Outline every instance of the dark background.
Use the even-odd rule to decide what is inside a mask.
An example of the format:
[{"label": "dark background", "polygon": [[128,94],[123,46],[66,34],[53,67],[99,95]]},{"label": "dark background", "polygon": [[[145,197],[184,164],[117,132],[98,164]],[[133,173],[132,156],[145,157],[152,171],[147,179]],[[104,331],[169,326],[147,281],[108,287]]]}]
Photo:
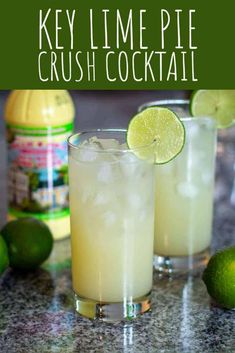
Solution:
[{"label": "dark background", "polygon": [[[138,106],[146,102],[159,99],[180,98],[188,98],[191,91],[185,91],[175,90],[167,91],[158,90],[152,91],[75,91],[70,91],[76,107],[76,114],[75,127],[76,129],[97,128],[126,127],[130,118],[137,110]],[[0,120],[0,136],[2,135],[4,122],[3,115],[4,117],[4,106],[5,100],[10,91],[0,91],[0,113],[2,118]]]}]

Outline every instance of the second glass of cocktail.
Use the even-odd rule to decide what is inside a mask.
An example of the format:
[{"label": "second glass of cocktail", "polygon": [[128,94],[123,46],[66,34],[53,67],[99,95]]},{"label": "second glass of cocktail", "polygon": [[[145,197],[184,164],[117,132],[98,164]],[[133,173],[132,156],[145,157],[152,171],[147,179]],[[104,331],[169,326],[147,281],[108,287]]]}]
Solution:
[{"label": "second glass of cocktail", "polygon": [[156,182],[155,193],[155,217],[154,266],[158,271],[167,273],[188,271],[205,265],[209,258],[209,250],[211,242],[212,228],[213,202],[214,178],[214,170],[216,139],[216,127],[214,119],[201,117],[189,117],[188,101],[184,100],[170,100],[166,101],[158,101],[149,103],[140,107],[140,112],[146,108],[155,106],[166,107],[177,113],[184,125],[186,134],[185,144],[182,151],[175,159],[164,165],[155,165],[155,178]]},{"label": "second glass of cocktail", "polygon": [[[149,154],[149,160],[139,159],[126,145],[126,130],[99,130],[79,133],[70,137],[69,142],[69,172],[71,224],[72,264],[72,273],[76,310],[85,317],[113,321],[133,318],[150,309],[150,296],[152,285],[152,265],[154,230],[154,174],[153,155]],[[141,146],[141,148],[151,150],[151,146]]]}]

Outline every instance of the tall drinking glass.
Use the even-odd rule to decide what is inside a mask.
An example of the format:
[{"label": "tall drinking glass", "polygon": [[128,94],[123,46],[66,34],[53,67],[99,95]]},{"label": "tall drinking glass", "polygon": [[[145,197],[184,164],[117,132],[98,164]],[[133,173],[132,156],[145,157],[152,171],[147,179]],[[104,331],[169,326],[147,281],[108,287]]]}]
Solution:
[{"label": "tall drinking glass", "polygon": [[178,114],[185,127],[186,133],[186,140],[182,151],[176,158],[165,165],[157,165],[155,168],[155,178],[156,182],[155,191],[155,218],[154,265],[156,269],[162,272],[166,272],[183,271],[196,268],[206,263],[209,257],[209,251],[212,234],[212,227],[215,153],[216,141],[216,128],[214,120],[210,118],[184,117],[188,115],[188,102],[184,100],[180,101],[165,101],[153,102],[141,107],[141,110],[149,106],[159,105],[168,107]]},{"label": "tall drinking glass", "polygon": [[[72,273],[72,278],[76,309],[83,316],[111,321],[133,318],[150,309],[150,296],[152,285],[152,264],[154,233],[154,173],[153,156],[150,152],[150,161],[140,159],[130,150],[125,146],[126,130],[97,130],[99,131],[83,132],[74,135],[69,138],[69,177],[71,221]],[[150,150],[153,146],[140,147]]]}]

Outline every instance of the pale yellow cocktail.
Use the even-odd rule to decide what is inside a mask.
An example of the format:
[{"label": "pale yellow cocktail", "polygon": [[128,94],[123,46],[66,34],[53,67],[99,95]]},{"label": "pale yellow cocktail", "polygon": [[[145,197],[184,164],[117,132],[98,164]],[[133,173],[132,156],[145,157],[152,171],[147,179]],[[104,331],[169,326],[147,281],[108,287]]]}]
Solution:
[{"label": "pale yellow cocktail", "polygon": [[[109,311],[112,320],[113,310],[122,311],[121,317],[135,316],[138,312],[136,302],[145,312],[143,304],[148,309],[147,299],[152,287],[152,266],[154,223],[154,168],[153,164],[138,158],[120,142],[125,141],[125,132],[103,132],[94,133],[98,138],[89,139],[93,134],[76,136],[72,142],[74,148],[70,146],[69,169],[71,223],[72,265],[73,288],[76,295],[77,305],[77,310],[83,314],[90,317],[94,315],[93,306],[109,304],[110,309],[106,310],[106,319]],[[92,309],[85,308],[84,302],[89,302]],[[111,308],[110,304],[117,304],[115,309]]]},{"label": "pale yellow cocktail", "polygon": [[189,107],[189,101],[185,100],[163,100],[148,103],[141,106],[138,111],[141,111],[154,106],[167,108],[175,112],[183,123],[185,128],[185,144],[180,154],[174,159],[165,164],[155,166],[155,217],[154,264],[156,269],[162,272],[186,271],[205,264],[209,257],[209,248],[211,243],[212,233],[213,197],[215,165],[216,133],[216,125],[214,119],[208,118],[186,117],[190,116]]},{"label": "pale yellow cocktail", "polygon": [[156,255],[163,258],[186,257],[192,257],[185,260],[185,264],[190,265],[193,256],[201,253],[207,250],[211,244],[213,204],[214,177],[215,145],[216,130],[214,120],[207,118],[184,118],[183,121],[186,131],[186,140],[182,152],[172,161],[165,165],[155,167],[156,180],[155,199],[155,240],[154,251]]}]

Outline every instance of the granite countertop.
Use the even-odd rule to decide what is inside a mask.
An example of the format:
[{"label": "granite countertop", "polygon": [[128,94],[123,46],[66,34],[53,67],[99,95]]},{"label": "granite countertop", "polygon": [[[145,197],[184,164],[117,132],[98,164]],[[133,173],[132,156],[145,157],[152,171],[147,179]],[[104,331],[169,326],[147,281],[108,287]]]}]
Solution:
[{"label": "granite countertop", "polygon": [[[152,311],[131,322],[112,324],[92,321],[78,316],[73,309],[73,296],[71,288],[70,251],[70,245],[69,239],[56,242],[50,259],[36,273],[22,274],[8,270],[0,279],[0,353],[7,353],[70,353],[74,352],[135,353],[141,352],[182,353],[209,353],[222,352],[230,353],[235,351],[235,311],[222,309],[212,304],[201,279],[201,273],[195,273],[191,276],[177,276],[173,278],[160,278],[155,272],[154,277]],[[212,251],[235,243],[235,211],[228,201],[225,190],[226,180],[221,177],[220,169],[216,184],[215,213],[213,229],[213,238]],[[2,166],[5,152],[3,137],[0,141],[0,166]],[[0,209],[1,221],[4,217],[6,195],[3,194]],[[4,168],[0,168],[0,188],[4,190]],[[225,165],[221,162],[220,168],[224,169]]]},{"label": "granite countertop", "polygon": [[[152,311],[129,323],[110,324],[92,321],[81,317],[73,311],[73,296],[71,288],[71,278],[69,252],[69,238],[56,243],[51,258],[43,267],[35,273],[24,275],[9,270],[0,280],[0,353],[17,353],[88,352],[122,352],[126,353],[151,352],[175,352],[180,353],[213,352],[232,352],[235,347],[235,311],[227,311],[212,305],[199,274],[172,278],[160,278],[154,273],[154,281]],[[224,240],[229,243],[229,239],[225,235]]]}]

